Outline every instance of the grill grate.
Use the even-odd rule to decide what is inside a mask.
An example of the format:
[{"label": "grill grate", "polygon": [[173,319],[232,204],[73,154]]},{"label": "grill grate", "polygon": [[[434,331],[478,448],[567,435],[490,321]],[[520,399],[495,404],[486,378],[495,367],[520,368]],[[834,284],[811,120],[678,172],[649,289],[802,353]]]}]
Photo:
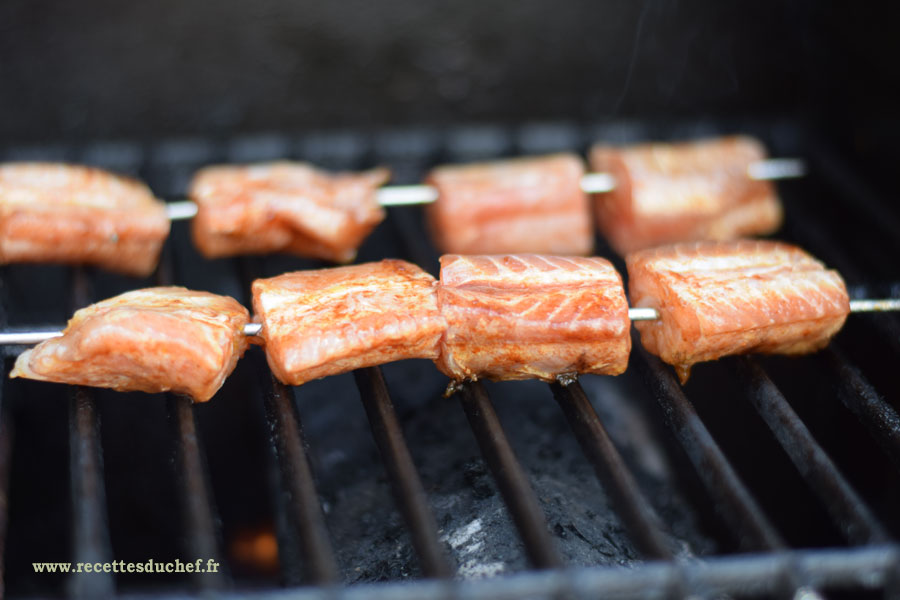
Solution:
[{"label": "grill grate", "polygon": [[[313,437],[305,436],[300,415],[306,388],[291,390],[271,378],[257,349],[250,351],[213,405],[192,407],[186,399],[171,395],[165,402],[177,505],[161,509],[181,513],[176,553],[229,563],[227,531],[236,511],[218,488],[207,458],[222,447],[209,434],[224,418],[222,411],[246,410],[265,451],[248,455],[249,472],[268,458],[269,497],[244,510],[267,513],[278,542],[281,581],[290,591],[274,590],[271,578],[259,590],[231,570],[194,576],[191,587],[172,592],[171,585],[151,590],[173,599],[196,589],[218,590],[222,597],[267,597],[432,598],[597,597],[747,595],[789,595],[798,590],[877,591],[900,598],[900,548],[892,542],[897,520],[883,508],[900,495],[900,419],[892,402],[899,388],[889,375],[891,357],[900,354],[900,320],[892,315],[859,315],[829,350],[811,360],[834,373],[834,398],[861,422],[890,466],[892,496],[877,499],[847,467],[845,455],[795,405],[795,395],[780,388],[764,360],[737,358],[697,370],[696,376],[736,380],[752,406],[849,547],[798,550],[757,497],[759,491],[744,474],[704,408],[709,390],[678,385],[670,369],[635,343],[631,368],[615,398],[650,394],[660,411],[636,410],[648,433],[634,443],[663,447],[674,442],[686,456],[687,473],[673,457],[674,477],[688,488],[692,477],[699,481],[704,499],[691,512],[711,503],[733,539],[704,546],[708,517],[697,515],[703,532],[684,536],[692,526],[652,493],[645,466],[619,434],[622,404],[604,404],[602,386],[575,383],[516,387],[544,406],[552,395],[627,534],[623,551],[607,563],[632,563],[629,543],[647,560],[625,568],[587,565],[574,555],[530,452],[516,451],[518,422],[496,406],[506,406],[511,385],[463,384],[458,400],[505,507],[533,571],[483,580],[446,582],[463,568],[461,553],[447,527],[457,505],[437,498],[434,459],[425,453],[408,415],[439,418],[448,409],[436,399],[444,380],[431,372],[417,385],[418,367],[399,368],[403,377],[393,398],[388,390],[393,368],[356,371],[355,382],[387,480],[372,485],[392,490],[401,533],[388,542],[414,550],[417,560],[399,550],[400,563],[418,564],[423,581],[338,586],[349,579],[346,551],[333,541],[340,460],[322,458],[326,405],[314,406],[304,422]],[[568,124],[392,131],[369,137],[353,133],[246,137],[218,144],[206,139],[176,140],[150,145],[115,143],[116,153],[96,151],[110,144],[7,149],[6,157],[107,161],[116,169],[146,177],[157,192],[177,198],[194,169],[210,161],[267,159],[290,153],[329,168],[354,168],[375,163],[392,165],[399,183],[414,182],[430,164],[516,153],[584,149],[594,136],[620,143],[638,137],[675,138],[727,130],[755,131],[785,154],[802,153],[796,145],[807,134],[788,123],[706,123],[693,125],[643,124],[585,127]],[[40,452],[40,439],[12,439],[13,429],[27,421],[31,393],[59,397],[58,388],[6,382],[0,389],[0,583],[15,593],[52,594],[60,590],[26,572],[32,560],[104,561],[119,557],[108,519],[106,487],[115,484],[116,473],[104,472],[103,453],[128,451],[100,438],[103,393],[72,388],[70,404],[71,552],[65,557],[22,557],[23,532],[18,520],[30,498],[16,499],[20,452]],[[809,143],[817,178],[786,187],[787,235],[837,268],[854,285],[885,285],[900,279],[881,243],[896,249],[900,232],[893,212],[830,151]],[[192,253],[184,225],[176,225],[155,283],[178,283],[244,298],[253,278],[319,264],[285,257],[205,262]],[[389,209],[388,222],[361,248],[360,261],[401,255],[434,272],[438,256],[422,234],[421,215],[412,208]],[[32,307],[21,296],[35,280],[28,268],[8,267],[0,271],[3,296],[0,324],[58,324],[52,293]],[[850,220],[879,233],[851,255],[833,243],[835,222],[795,186],[829,189],[823,206],[857,210],[856,194],[865,199]],[[73,276],[69,291],[76,305],[137,286],[134,281],[91,271],[57,269]],[[75,597],[110,595],[117,588],[129,598],[142,589],[108,575],[84,574],[70,581],[66,592]],[[882,363],[861,368],[849,359],[871,335],[889,352]],[[358,459],[357,439],[345,438],[330,446]],[[396,568],[369,573],[362,580],[396,579]],[[561,451],[546,462],[551,468],[578,459]],[[718,556],[732,545],[755,554]],[[553,419],[527,410],[520,420]],[[482,496],[493,494],[490,482],[478,484]],[[226,506],[224,522],[218,518],[217,506]]]}]

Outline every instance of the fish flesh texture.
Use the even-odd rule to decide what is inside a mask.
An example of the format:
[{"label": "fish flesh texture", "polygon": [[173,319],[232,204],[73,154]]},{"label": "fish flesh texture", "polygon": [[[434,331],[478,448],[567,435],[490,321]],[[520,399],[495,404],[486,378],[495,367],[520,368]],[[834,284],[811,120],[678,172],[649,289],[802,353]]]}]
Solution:
[{"label": "fish flesh texture", "polygon": [[849,299],[845,284],[837,271],[825,269],[823,264],[799,248],[781,242],[741,240],[726,242],[695,242],[639,251],[626,256],[632,306],[655,308],[660,314],[659,320],[635,322],[644,348],[676,367],[683,382],[687,379],[691,365],[729,355],[746,353],[801,354],[813,352],[827,345],[830,339],[842,326],[849,312]]},{"label": "fish flesh texture", "polygon": [[425,209],[434,242],[441,252],[461,254],[541,253],[563,255],[588,255],[593,250],[593,233],[588,197],[580,188],[585,166],[581,158],[569,153],[550,156],[523,158],[476,164],[437,167],[428,175],[426,182],[438,190],[438,200]]},{"label": "fish flesh texture", "polygon": [[342,263],[353,261],[360,244],[386,216],[376,198],[376,190],[390,178],[390,170],[379,168],[359,173],[329,173],[303,163],[281,161],[249,165],[208,167],[199,171],[191,183],[189,195],[199,208],[192,224],[192,234],[195,245],[206,258],[281,252]]},{"label": "fish flesh texture", "polygon": [[438,309],[435,278],[407,261],[389,259],[380,262],[317,270],[300,271],[255,281],[252,287],[254,312],[261,321],[268,363],[278,379],[287,385],[299,385],[311,380],[360,368],[411,358],[436,359],[438,354],[438,343],[446,328],[445,320]]},{"label": "fish flesh texture", "polygon": [[562,375],[581,373],[616,375],[625,371],[631,346],[628,307],[621,276],[606,259],[596,258],[522,254],[514,255],[472,256],[447,255],[442,257],[438,296],[442,313],[447,321],[447,331],[441,343],[441,355],[436,364],[441,371],[455,380],[485,378],[500,380],[536,378],[551,381]]},{"label": "fish flesh texture", "polygon": [[68,324],[62,336],[45,341],[21,354],[17,359],[10,376],[71,384],[110,388],[120,391],[173,392],[187,395],[200,403],[209,400],[221,386],[246,349],[248,342],[243,330],[249,319],[249,311],[232,298],[178,287],[155,287],[128,292],[78,310]]},{"label": "fish flesh texture", "polygon": [[148,187],[138,181],[91,167],[50,163],[9,163],[0,166],[0,264],[40,262],[95,265],[120,273],[137,276],[147,276],[156,268],[162,246],[169,233],[170,225],[163,202],[156,199]]},{"label": "fish flesh texture", "polygon": [[621,256],[636,250],[672,243],[705,240],[729,240],[746,236],[767,234],[777,230],[783,220],[782,207],[771,182],[752,180],[747,172],[750,164],[767,158],[765,148],[755,139],[737,136],[675,144],[652,143],[620,148],[600,145],[594,147],[589,157],[592,170],[611,174],[615,181],[615,190],[594,195],[595,215],[599,231]]}]

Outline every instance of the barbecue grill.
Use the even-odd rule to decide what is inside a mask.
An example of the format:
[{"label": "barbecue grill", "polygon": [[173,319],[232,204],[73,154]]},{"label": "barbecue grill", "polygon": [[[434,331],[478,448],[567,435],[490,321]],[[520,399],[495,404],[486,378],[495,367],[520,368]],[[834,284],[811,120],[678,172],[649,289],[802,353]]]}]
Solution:
[{"label": "barbecue grill", "polygon": [[[252,348],[211,403],[193,406],[185,397],[118,393],[4,378],[0,391],[0,597],[155,597],[363,598],[900,597],[900,378],[900,317],[890,313],[853,315],[828,349],[807,357],[734,357],[696,366],[686,387],[635,339],[629,370],[617,378],[586,376],[568,385],[522,382],[466,384],[445,398],[446,379],[427,360],[396,363],[288,388],[273,380],[260,350]],[[853,127],[854,115],[892,105],[870,87],[895,73],[865,66],[849,75],[826,60],[804,65],[801,50],[831,58],[840,53],[822,42],[838,21],[860,45],[867,19],[847,20],[805,7],[711,8],[707,18],[660,4],[624,8],[606,21],[585,4],[568,16],[537,1],[487,17],[478,2],[429,18],[400,2],[390,2],[384,31],[366,9],[309,8],[311,26],[293,31],[297,15],[255,15],[286,26],[244,36],[236,51],[203,28],[213,3],[190,15],[174,0],[153,14],[124,8],[124,27],[104,26],[104,8],[81,5],[75,15],[53,5],[46,23],[36,16],[44,3],[10,2],[0,8],[1,48],[33,52],[33,58],[1,61],[0,160],[63,160],[95,165],[143,178],[161,198],[182,199],[193,171],[206,164],[296,158],[333,170],[389,165],[398,184],[416,184],[434,164],[587,149],[594,141],[682,140],[727,133],[756,134],[775,156],[805,156],[808,177],[779,184],[787,220],[778,238],[797,243],[842,273],[854,298],[900,296],[900,218],[880,190],[894,179],[884,134]],[[251,280],[324,264],[285,256],[203,260],[193,248],[184,222],[175,223],[157,274],[142,281],[89,269],[27,265],[0,266],[0,329],[58,327],[79,306],[142,286],[169,283],[234,296],[248,306]],[[437,274],[437,254],[424,232],[421,208],[395,207],[360,249],[358,262],[403,257]],[[216,574],[35,573],[32,562],[159,562],[215,559],[222,567]],[[711,62],[698,71],[689,43],[667,55],[668,21],[717,55],[731,50],[733,66]],[[168,30],[161,19],[175,22],[171,44],[137,52],[127,42],[141,26],[159,41]],[[190,67],[217,59],[236,62],[241,86],[221,73],[195,78]],[[262,68],[267,32],[284,43],[273,63],[296,75],[278,79]],[[801,95],[786,92],[805,66],[811,73],[805,91],[820,100],[803,120]],[[529,40],[548,31],[573,40],[545,53]],[[223,2],[222,32],[235,30],[233,5]],[[893,36],[868,37],[870,54],[892,45]],[[56,54],[81,50],[92,60],[54,61]],[[138,58],[148,68],[141,79],[126,66]],[[22,348],[6,346],[4,374]],[[600,238],[596,252],[622,265]],[[146,100],[155,89],[165,109]]]}]

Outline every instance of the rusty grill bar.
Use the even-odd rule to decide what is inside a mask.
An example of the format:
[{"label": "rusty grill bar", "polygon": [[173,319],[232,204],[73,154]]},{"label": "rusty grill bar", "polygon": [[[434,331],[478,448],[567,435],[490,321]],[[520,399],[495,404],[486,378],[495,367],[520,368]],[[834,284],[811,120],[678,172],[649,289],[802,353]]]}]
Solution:
[{"label": "rusty grill bar", "polygon": [[[259,399],[267,429],[265,435],[275,466],[275,520],[282,580],[291,590],[240,591],[241,597],[340,598],[512,598],[527,594],[536,596],[617,597],[734,593],[750,596],[833,589],[879,590],[897,598],[900,551],[890,532],[844,475],[758,361],[749,358],[728,361],[738,372],[746,395],[831,519],[854,547],[822,550],[791,550],[667,366],[643,351],[635,338],[633,362],[669,430],[686,455],[710,500],[740,547],[758,554],[705,558],[683,562],[671,544],[669,529],[648,500],[632,463],[624,458],[581,384],[551,384],[551,392],[635,547],[647,561],[628,570],[609,567],[565,568],[526,465],[518,459],[483,384],[465,383],[458,394],[462,408],[531,564],[541,570],[506,577],[448,585],[443,581],[339,586],[348,576],[340,570],[310,463],[293,391],[271,378],[258,355],[246,357],[259,378]],[[413,459],[380,368],[356,371],[356,384],[400,514],[425,578],[446,579],[455,575],[430,500]],[[72,480],[72,561],[113,560],[106,505],[98,404],[89,390],[73,389],[70,407],[70,472]],[[220,527],[194,408],[187,399],[170,395],[166,405],[175,447],[176,490],[182,506],[187,554],[226,561],[220,545]],[[840,340],[820,358],[838,374],[837,399],[856,416],[894,466],[900,467],[900,418],[892,405],[848,358]],[[385,136],[374,144],[324,145],[325,155],[306,157],[323,165],[351,168],[358,162],[402,163],[399,173],[414,173],[446,154],[456,160],[479,151],[432,134]],[[820,219],[789,199],[789,235],[857,282],[863,280],[863,270],[831,243]],[[15,413],[8,405],[4,385],[0,390],[0,597],[4,562],[7,491]],[[415,214],[391,209],[389,223],[405,256],[426,267],[436,264],[434,250],[423,241]],[[222,160],[213,145],[201,143],[165,160],[180,174],[163,184],[172,195],[182,190],[189,164]],[[502,130],[488,146],[522,152],[553,151],[561,140],[572,144],[572,128],[564,127],[545,150],[534,146],[534,131],[518,137]],[[114,594],[114,578],[93,574],[72,579],[68,592],[77,598]],[[883,343],[900,352],[899,320],[864,316]],[[177,281],[178,252],[169,247],[157,280],[162,284]],[[76,306],[88,304],[88,275],[77,269],[71,288]],[[842,198],[859,184],[839,165],[819,157],[836,175]],[[195,579],[197,587],[227,590],[234,582],[227,572]],[[237,262],[243,289],[261,272],[261,261],[254,259]],[[884,217],[880,201],[868,193],[865,210],[872,217]],[[895,234],[896,220],[885,217],[878,225]],[[155,168],[142,159],[132,170],[153,173]],[[279,149],[296,147],[286,141]]]}]

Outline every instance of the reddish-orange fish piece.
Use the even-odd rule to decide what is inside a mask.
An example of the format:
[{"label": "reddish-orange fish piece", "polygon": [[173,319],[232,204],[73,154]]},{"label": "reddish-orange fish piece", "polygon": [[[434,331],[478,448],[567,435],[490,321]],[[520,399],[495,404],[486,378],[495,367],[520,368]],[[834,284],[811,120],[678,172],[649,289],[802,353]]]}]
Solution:
[{"label": "reddish-orange fish piece", "polygon": [[742,236],[768,234],[776,230],[782,222],[782,208],[771,182],[752,180],[748,174],[748,165],[766,158],[765,148],[757,141],[747,137],[730,137],[676,144],[647,144],[621,148],[594,146],[590,156],[592,170],[613,174],[616,184],[614,191],[595,195],[595,211],[599,230],[619,254],[670,243],[703,240],[731,240]]},{"label": "reddish-orange fish piece", "polygon": [[254,311],[261,321],[269,365],[279,380],[290,385],[299,385],[311,380],[360,368],[410,358],[437,358],[439,341],[447,326],[438,309],[434,278],[413,264],[399,260],[384,260],[380,262],[327,269],[296,272],[256,281],[252,285]]},{"label": "reddish-orange fish piece", "polygon": [[199,171],[192,182],[189,195],[198,204],[198,212],[191,225],[194,242],[204,256],[211,258],[244,254],[283,252],[337,262],[348,262],[354,259],[359,245],[384,218],[385,213],[378,203],[375,195],[376,189],[389,179],[390,171],[381,168],[359,173],[331,174],[303,163],[276,162],[256,165],[208,167]]},{"label": "reddish-orange fish piece", "polygon": [[696,242],[640,251],[628,255],[629,292],[634,307],[653,307],[659,311],[660,320],[635,322],[646,349],[677,368],[683,381],[687,379],[691,365],[729,355],[753,352],[789,354],[809,353],[821,349],[842,326],[849,312],[849,297],[844,283],[837,271],[825,269],[821,263],[799,248],[779,242],[742,240],[727,242]]},{"label": "reddish-orange fish piece", "polygon": [[628,308],[621,277],[607,260],[599,258],[522,255],[473,256],[446,255],[441,258],[440,285],[438,295],[442,312],[447,320],[447,332],[442,341],[438,369],[456,380],[484,377],[500,380],[536,378],[553,381],[558,375],[574,373],[619,374],[626,370],[631,345]]},{"label": "reddish-orange fish piece", "polygon": [[247,339],[242,329],[249,321],[249,311],[232,298],[178,287],[158,287],[133,291],[94,304],[76,312],[61,337],[50,339],[22,353],[18,358],[10,376],[80,385],[112,388],[120,391],[173,392],[189,395],[198,402],[208,401],[221,386],[247,347]]},{"label": "reddish-orange fish piece", "polygon": [[81,263],[94,264],[114,271],[137,276],[148,276],[156,267],[161,249],[170,227],[164,204],[155,198],[149,188],[137,181],[90,167],[45,163],[12,163],[0,166],[0,264],[22,262]]},{"label": "reddish-orange fish piece", "polygon": [[552,156],[516,159],[486,163],[435,168],[425,180],[439,191],[438,200],[426,208],[430,228],[437,247],[443,252],[463,254],[493,254],[527,252],[567,255],[587,255],[593,250],[593,235],[588,198],[580,187],[584,169],[583,161],[575,155],[562,154]]}]

